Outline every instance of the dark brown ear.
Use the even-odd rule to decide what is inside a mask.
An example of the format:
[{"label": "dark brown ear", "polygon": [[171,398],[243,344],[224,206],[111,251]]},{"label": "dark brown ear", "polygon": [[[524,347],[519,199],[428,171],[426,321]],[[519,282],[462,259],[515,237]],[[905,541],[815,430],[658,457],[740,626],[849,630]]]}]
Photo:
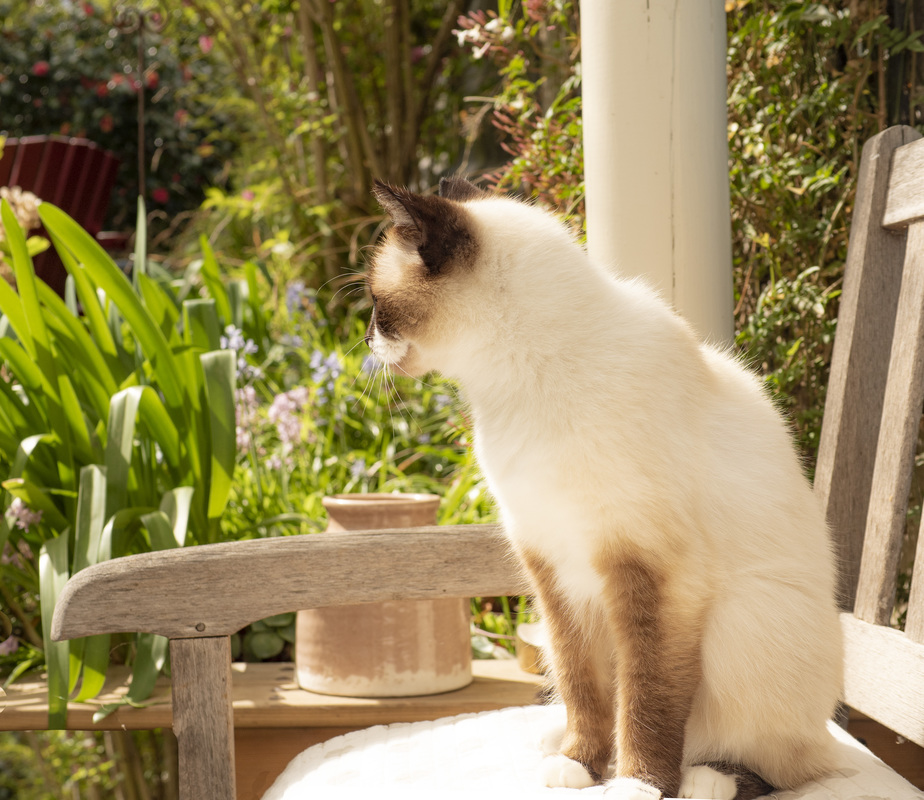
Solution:
[{"label": "dark brown ear", "polygon": [[440,273],[455,259],[466,253],[471,253],[474,248],[474,238],[469,228],[467,214],[460,206],[441,197],[430,195],[415,194],[406,189],[394,187],[379,181],[374,181],[373,192],[379,202],[393,220],[396,234],[415,247],[431,274]]},{"label": "dark brown ear", "polygon": [[457,176],[448,178],[441,178],[439,184],[439,193],[440,197],[459,202],[464,202],[491,197],[490,193],[486,192],[467,180]]},{"label": "dark brown ear", "polygon": [[406,236],[420,233],[419,219],[411,210],[415,205],[415,195],[406,189],[398,188],[377,180],[373,184],[373,193],[379,203],[390,217],[396,227],[408,229]]}]

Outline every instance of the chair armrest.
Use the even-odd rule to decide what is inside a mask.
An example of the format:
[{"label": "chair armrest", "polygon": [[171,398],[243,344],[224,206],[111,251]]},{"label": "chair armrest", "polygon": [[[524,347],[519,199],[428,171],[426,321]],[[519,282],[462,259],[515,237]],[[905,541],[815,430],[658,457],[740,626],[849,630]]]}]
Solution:
[{"label": "chair armrest", "polygon": [[460,525],[393,530],[314,534],[196,546],[124,557],[89,567],[70,578],[60,596],[53,615],[52,638],[58,640],[114,632],[152,632],[174,639],[226,636],[261,618],[305,608],[400,599],[464,596],[492,596],[528,593],[528,585],[497,526],[489,525]]}]

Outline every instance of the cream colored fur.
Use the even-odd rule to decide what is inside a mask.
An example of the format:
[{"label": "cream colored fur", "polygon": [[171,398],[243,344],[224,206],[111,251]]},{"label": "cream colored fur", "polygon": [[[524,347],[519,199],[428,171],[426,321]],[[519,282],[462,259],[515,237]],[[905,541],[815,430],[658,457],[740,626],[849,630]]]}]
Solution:
[{"label": "cream colored fur", "polygon": [[[474,418],[476,456],[498,503],[507,536],[555,566],[560,590],[583,615],[599,615],[603,580],[592,565],[604,541],[630,544],[663,570],[672,597],[683,606],[707,608],[702,645],[702,680],[686,730],[685,764],[721,759],[745,763],[779,788],[790,786],[825,771],[831,739],[825,727],[841,691],[841,642],[834,596],[835,573],[823,514],[800,467],[787,427],[757,378],[728,353],[701,343],[690,327],[642,282],[620,279],[590,260],[565,227],[540,209],[501,197],[464,203],[479,248],[474,268],[455,273],[434,295],[434,314],[416,338],[396,342],[373,332],[372,350],[385,361],[418,375],[432,369],[457,380]],[[413,250],[385,246],[376,265],[379,280],[395,286],[420,266]]]}]

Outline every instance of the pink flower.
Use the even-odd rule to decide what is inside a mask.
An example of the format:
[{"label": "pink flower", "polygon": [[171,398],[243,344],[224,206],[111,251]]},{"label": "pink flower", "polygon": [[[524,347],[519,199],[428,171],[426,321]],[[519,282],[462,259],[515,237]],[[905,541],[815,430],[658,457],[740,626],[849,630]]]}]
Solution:
[{"label": "pink flower", "polygon": [[17,528],[27,531],[33,526],[38,524],[42,518],[42,510],[35,511],[28,507],[19,497],[13,499],[8,509],[9,518]]},{"label": "pink flower", "polygon": [[212,49],[214,43],[212,37],[206,36],[200,36],[198,41],[200,48],[204,54],[208,54]]},{"label": "pink flower", "polygon": [[152,190],[151,196],[154,201],[160,204],[166,204],[169,199],[169,191],[164,187],[159,187]]},{"label": "pink flower", "polygon": [[39,77],[43,77],[47,75],[50,70],[50,64],[46,61],[42,60],[37,62],[33,65],[32,70],[33,75]]},{"label": "pink flower", "polygon": [[241,195],[244,200],[249,202],[255,200],[255,193],[250,189],[242,191]]}]

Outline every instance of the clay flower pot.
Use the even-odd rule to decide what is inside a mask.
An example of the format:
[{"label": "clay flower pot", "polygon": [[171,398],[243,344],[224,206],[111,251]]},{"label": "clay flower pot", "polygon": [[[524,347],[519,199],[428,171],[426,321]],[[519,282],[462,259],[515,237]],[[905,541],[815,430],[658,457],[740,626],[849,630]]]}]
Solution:
[{"label": "clay flower pot", "polygon": [[[298,611],[296,623],[296,669],[299,686],[314,692],[343,696],[372,697],[399,697],[441,693],[467,686],[472,681],[468,598],[441,598],[421,601],[396,601]],[[439,497],[425,494],[358,494],[332,496],[323,500],[329,516],[328,532],[435,525]]]}]

